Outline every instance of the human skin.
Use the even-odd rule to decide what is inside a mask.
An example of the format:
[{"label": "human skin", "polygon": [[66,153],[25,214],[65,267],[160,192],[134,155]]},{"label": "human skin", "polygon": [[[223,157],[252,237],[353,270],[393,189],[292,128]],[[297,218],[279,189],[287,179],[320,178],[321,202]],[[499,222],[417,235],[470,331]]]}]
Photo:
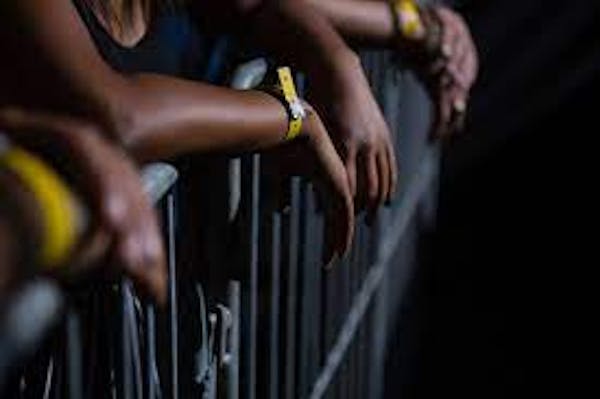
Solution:
[{"label": "human skin", "polygon": [[[101,261],[106,264],[114,264],[132,279],[141,292],[155,299],[157,303],[164,304],[167,290],[165,253],[156,214],[143,189],[136,166],[116,147],[103,138],[99,131],[90,124],[69,118],[25,111],[13,108],[0,108],[0,131],[13,142],[43,159],[50,166],[61,172],[83,204],[90,216],[88,229],[71,255],[68,265],[61,265],[57,273],[40,269],[40,265],[30,264],[26,268],[50,274],[56,277],[79,276]],[[16,280],[10,276],[28,277],[22,270],[12,272],[11,268],[18,267],[22,262],[18,255],[20,246],[40,236],[40,218],[36,216],[39,204],[21,184],[3,179],[10,184],[2,189],[9,195],[21,199],[15,202],[21,216],[11,222],[21,224],[20,230],[26,237],[13,242],[4,237],[4,243],[13,255],[13,260],[3,265],[3,280],[8,282]],[[4,218],[0,223],[6,228],[10,221]]]},{"label": "human skin", "polygon": [[[8,7],[6,15],[16,16],[14,26],[21,20],[23,25],[34,27],[28,35],[47,61],[44,70],[58,70],[59,74],[54,79],[68,98],[47,100],[45,106],[69,105],[95,119],[106,129],[130,143],[138,143],[141,153],[148,157],[177,154],[183,151],[244,150],[271,145],[282,137],[285,115],[279,106],[262,93],[231,94],[230,90],[200,84],[183,83],[172,78],[146,74],[105,78],[108,74],[119,75],[106,66],[98,68],[98,54],[92,55],[90,39],[70,1],[26,0],[15,7]],[[324,122],[345,160],[351,191],[356,192],[356,159],[365,159],[360,166],[367,178],[366,189],[372,208],[389,198],[396,188],[397,168],[388,128],[371,93],[357,56],[347,46],[328,21],[302,1],[231,1],[202,1],[203,13],[207,20],[219,21],[218,29],[233,30],[240,26],[247,27],[248,33],[258,44],[271,51],[283,62],[288,62],[307,72],[312,86],[330,88],[314,98],[316,112],[322,115]],[[65,27],[65,32],[55,31],[56,26]],[[53,84],[44,79],[40,84]],[[79,54],[75,61],[71,54]],[[44,75],[42,71],[30,75]],[[88,79],[100,73],[99,78]],[[65,93],[64,87],[73,91]],[[24,51],[21,43],[18,51]],[[23,33],[18,39],[23,42]]]},{"label": "human skin", "polygon": [[[1,52],[13,55],[13,62],[0,64],[0,82],[5,88],[0,103],[16,103],[21,106],[50,109],[85,117],[100,127],[139,161],[162,159],[185,153],[236,152],[269,148],[281,144],[287,128],[287,115],[280,102],[267,94],[256,91],[239,91],[162,75],[144,73],[127,75],[116,72],[101,58],[70,0],[25,0],[1,5],[5,21],[0,28],[2,36]],[[333,206],[328,214],[331,224],[339,227],[333,234],[334,253],[341,255],[349,248],[353,231],[354,213],[349,183],[343,165],[317,113],[307,104],[309,115],[304,124],[304,150],[316,159],[317,176],[327,189]]]},{"label": "human skin", "polygon": [[[433,127],[434,136],[439,137],[452,133],[461,126],[453,125],[453,108],[457,103],[467,104],[469,92],[474,84],[478,73],[478,58],[474,42],[467,25],[460,15],[445,6],[435,5],[426,9],[430,16],[438,20],[442,27],[441,48],[444,54],[425,63],[412,63],[418,75],[425,84],[434,102],[436,113],[436,120]],[[422,52],[418,47],[426,43],[412,42],[407,40],[398,47],[398,42],[395,37],[394,24],[387,1],[380,0],[308,0],[314,8],[327,18],[345,38],[362,45],[393,49],[399,51],[411,65],[411,54]]]}]

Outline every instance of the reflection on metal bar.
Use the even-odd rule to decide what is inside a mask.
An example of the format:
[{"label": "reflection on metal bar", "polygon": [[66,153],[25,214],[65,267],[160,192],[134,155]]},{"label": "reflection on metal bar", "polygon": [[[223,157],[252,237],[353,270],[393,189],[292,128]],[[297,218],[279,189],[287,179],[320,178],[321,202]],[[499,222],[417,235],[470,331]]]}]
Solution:
[{"label": "reflection on metal bar", "polygon": [[177,287],[176,264],[176,248],[175,217],[175,203],[173,194],[167,194],[167,215],[168,267],[169,289],[168,305],[169,313],[170,332],[171,372],[171,398],[177,399],[179,394],[179,389],[178,380],[179,376],[178,367],[178,325],[177,302]]},{"label": "reflection on metal bar", "polygon": [[157,391],[156,387],[160,385],[156,379],[157,375],[154,374],[157,367],[156,354],[156,334],[155,327],[156,323],[154,306],[150,304],[146,304],[145,314],[146,352],[146,379],[147,399],[156,399],[157,395]]},{"label": "reflection on metal bar", "polygon": [[256,373],[256,360],[258,289],[258,279],[259,221],[260,181],[260,155],[254,154],[242,158],[243,183],[242,190],[244,197],[242,201],[245,235],[245,252],[247,256],[243,263],[245,276],[242,282],[242,304],[243,308],[242,319],[242,326],[245,327],[242,331],[243,342],[242,353],[244,361],[244,374],[242,390],[246,399],[255,399]]},{"label": "reflection on metal bar", "polygon": [[132,285],[129,280],[125,279],[122,283],[123,300],[126,320],[127,322],[126,329],[129,336],[129,343],[131,351],[131,360],[133,368],[133,390],[135,393],[136,398],[141,399],[143,393],[141,388],[143,387],[142,372],[142,367],[141,352],[137,325],[138,325],[135,308],[134,298],[132,290]]},{"label": "reflection on metal bar", "polygon": [[126,287],[124,283],[120,285],[121,303],[121,319],[120,328],[118,331],[118,335],[120,339],[121,347],[119,348],[120,352],[121,367],[118,371],[118,377],[120,384],[121,394],[124,399],[133,399],[132,359],[131,344],[131,337],[129,333],[128,311],[125,296]]},{"label": "reflection on metal bar", "polygon": [[240,283],[237,281],[230,281],[228,288],[228,304],[232,317],[232,324],[229,339],[229,357],[226,366],[226,395],[227,399],[239,399],[239,365],[240,325],[241,319],[240,310]]},{"label": "reflection on metal bar", "polygon": [[35,350],[36,346],[50,327],[57,323],[64,303],[63,297],[55,283],[45,280],[36,280],[27,284],[15,295],[7,306],[5,315],[0,322],[1,327],[0,332],[0,389],[2,389],[8,372],[15,363]]},{"label": "reflection on metal bar", "polygon": [[153,163],[144,167],[141,172],[141,176],[144,188],[146,192],[150,197],[153,203],[156,203],[165,196],[172,187],[176,181],[178,176],[177,170],[171,165],[164,163]]}]

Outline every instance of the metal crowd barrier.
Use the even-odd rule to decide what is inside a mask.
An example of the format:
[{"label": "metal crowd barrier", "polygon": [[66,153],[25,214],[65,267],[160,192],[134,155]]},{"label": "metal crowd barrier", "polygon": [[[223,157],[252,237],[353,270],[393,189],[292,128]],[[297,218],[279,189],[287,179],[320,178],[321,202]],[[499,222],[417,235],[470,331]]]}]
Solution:
[{"label": "metal crowd barrier", "polygon": [[[355,240],[349,255],[327,272],[321,266],[323,220],[310,182],[296,176],[281,184],[273,178],[271,166],[260,154],[248,154],[232,160],[220,157],[184,159],[175,166],[153,165],[144,170],[144,183],[162,215],[169,265],[169,302],[163,311],[136,296],[129,280],[95,282],[63,295],[49,282],[33,282],[16,302],[0,335],[0,379],[6,377],[8,397],[77,398],[260,398],[381,398],[387,341],[417,264],[416,245],[419,233],[430,221],[435,208],[438,150],[428,143],[429,102],[413,76],[392,67],[389,53],[369,52],[361,55],[372,86],[393,130],[400,167],[400,192],[390,207],[381,211],[373,225],[368,226],[359,214]],[[248,88],[260,81],[266,65],[256,60],[242,68],[232,83],[238,88]],[[25,355],[28,360],[15,370],[6,368]],[[42,346],[35,345],[43,335]]]}]

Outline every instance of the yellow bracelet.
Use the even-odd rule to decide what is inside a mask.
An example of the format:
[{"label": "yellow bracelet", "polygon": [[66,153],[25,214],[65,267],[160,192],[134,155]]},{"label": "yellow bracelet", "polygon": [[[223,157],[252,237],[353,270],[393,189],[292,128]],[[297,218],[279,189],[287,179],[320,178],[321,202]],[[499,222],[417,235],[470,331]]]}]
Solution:
[{"label": "yellow bracelet", "polygon": [[285,136],[286,141],[294,139],[301,133],[303,120],[306,116],[305,110],[298,96],[293,78],[289,67],[279,67],[277,71],[280,86],[285,100],[287,104],[289,117],[289,123],[288,130]]},{"label": "yellow bracelet", "polygon": [[37,256],[41,266],[46,269],[54,269],[64,264],[76,244],[77,234],[77,217],[74,199],[68,188],[54,171],[38,158],[20,149],[12,147],[0,156],[0,162],[15,173],[37,200],[40,206],[43,227],[42,238],[42,247]]},{"label": "yellow bracelet", "polygon": [[425,30],[419,11],[418,5],[412,0],[392,0],[392,9],[394,13],[395,22],[398,30],[406,39],[417,40],[422,39],[425,35]]}]

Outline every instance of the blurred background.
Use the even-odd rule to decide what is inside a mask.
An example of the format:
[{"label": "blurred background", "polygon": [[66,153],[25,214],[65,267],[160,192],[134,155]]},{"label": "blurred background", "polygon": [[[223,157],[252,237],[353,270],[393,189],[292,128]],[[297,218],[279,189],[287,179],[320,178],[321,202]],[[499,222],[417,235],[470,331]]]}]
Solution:
[{"label": "blurred background", "polygon": [[[427,261],[415,289],[414,301],[404,307],[405,318],[414,321],[414,329],[405,319],[397,328],[395,350],[388,357],[387,397],[435,397],[443,394],[473,397],[502,398],[553,388],[565,379],[558,358],[560,352],[569,351],[570,341],[556,338],[559,330],[568,329],[569,274],[575,276],[575,266],[584,260],[584,239],[572,232],[582,231],[587,219],[584,191],[591,159],[583,156],[583,149],[590,145],[594,132],[600,59],[598,28],[600,4],[596,1],[524,1],[462,1],[457,5],[468,21],[480,53],[481,73],[472,96],[467,132],[446,145],[443,160],[438,230],[429,237],[424,252]],[[411,377],[399,380],[399,373]]]}]

